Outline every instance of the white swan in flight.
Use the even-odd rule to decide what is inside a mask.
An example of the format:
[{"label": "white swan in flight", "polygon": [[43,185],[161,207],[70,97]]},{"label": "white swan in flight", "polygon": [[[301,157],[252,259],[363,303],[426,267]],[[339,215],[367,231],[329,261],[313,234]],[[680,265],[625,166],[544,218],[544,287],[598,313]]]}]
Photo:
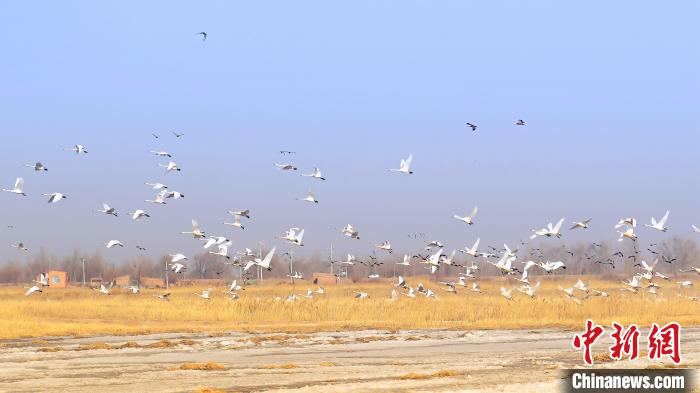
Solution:
[{"label": "white swan in flight", "polygon": [[677,283],[679,286],[679,288],[687,288],[693,286],[693,284],[691,281],[685,280],[687,281],[677,282]]},{"label": "white swan in flight", "polygon": [[317,167],[315,167],[312,173],[308,174],[303,174],[300,176],[309,177],[310,177],[322,180],[326,180],[322,175],[320,169]]},{"label": "white swan in flight", "polygon": [[403,159],[401,160],[399,169],[390,169],[390,171],[395,172],[397,172],[405,174],[413,174],[413,171],[409,170],[412,162],[413,156],[411,153],[405,160]]},{"label": "white swan in flight", "polygon": [[297,198],[297,200],[304,201],[317,204],[318,202],[319,201],[315,198],[315,194],[313,190],[309,190],[309,191],[306,197],[302,198]]},{"label": "white swan in flight", "polygon": [[229,223],[225,222],[222,224],[240,228],[238,229],[244,230],[245,228],[245,226],[241,224],[241,216],[239,215],[235,215],[234,217],[234,221]]},{"label": "white swan in flight", "polygon": [[24,179],[21,177],[17,177],[15,183],[14,188],[12,189],[2,189],[2,191],[7,192],[13,193],[17,195],[27,196],[25,195],[27,194],[23,191],[24,185]]},{"label": "white swan in flight", "polygon": [[165,194],[166,199],[167,198],[178,199],[186,197],[181,193],[177,191],[171,190],[167,190]]},{"label": "white swan in flight", "polygon": [[504,253],[500,260],[495,263],[491,263],[503,274],[513,274],[515,271],[512,266],[512,264],[515,260],[517,258],[506,253]]},{"label": "white swan in flight", "polygon": [[166,165],[167,164],[158,164],[159,168],[160,167],[166,168],[166,173],[174,171],[178,171],[177,172],[181,171],[181,168],[178,167],[177,164],[171,161]]},{"label": "white swan in flight", "polygon": [[38,286],[35,285],[31,287],[25,292],[25,296],[29,296],[37,292],[42,292],[42,289]]},{"label": "white swan in flight", "polygon": [[24,166],[32,168],[35,172],[48,171],[48,168],[44,166],[41,162],[37,162],[34,164],[27,164]]},{"label": "white swan in flight", "polygon": [[556,270],[561,268],[562,269],[566,269],[566,268],[565,264],[561,261],[551,262],[552,261],[547,261],[539,264],[537,265],[541,268],[547,273],[551,273]]},{"label": "white swan in flight", "polygon": [[234,216],[238,216],[245,217],[249,219],[250,217],[250,210],[248,209],[244,210],[238,211],[228,211],[228,213]]},{"label": "white swan in flight", "polygon": [[188,259],[185,255],[181,253],[176,253],[178,254],[169,254],[170,258],[171,256],[171,261],[172,263],[176,263]]},{"label": "white swan in flight", "polygon": [[169,152],[165,151],[158,151],[150,150],[149,153],[161,157],[166,157],[171,158],[172,156]]},{"label": "white swan in flight", "polygon": [[20,241],[16,244],[12,244],[11,247],[16,248],[21,251],[28,251],[27,247],[26,247],[22,241]]},{"label": "white swan in flight", "polygon": [[343,234],[351,238],[356,239],[360,239],[359,235],[359,231],[355,229],[352,225],[348,224],[341,230]]},{"label": "white swan in flight", "polygon": [[620,235],[618,239],[618,242],[622,242],[624,238],[627,238],[633,241],[637,241],[637,237],[634,232],[634,227],[631,226],[627,228],[625,232],[619,231],[617,231]]},{"label": "white swan in flight", "polygon": [[229,242],[226,243],[220,244],[217,246],[218,250],[217,252],[210,251],[207,253],[214,255],[220,256],[230,260],[230,256],[228,254],[228,247],[232,244]]},{"label": "white swan in flight", "polygon": [[404,254],[402,262],[397,262],[396,264],[404,266],[411,266],[410,262],[412,258],[410,255],[406,254]]},{"label": "white swan in flight", "polygon": [[570,230],[577,229],[577,228],[586,229],[589,227],[589,224],[592,219],[588,218],[590,219],[588,219],[581,221],[574,221],[572,226],[568,229]]},{"label": "white swan in flight", "polygon": [[700,228],[699,228],[695,225],[691,225],[691,226],[695,233],[700,233]]},{"label": "white swan in flight", "polygon": [[662,232],[666,232],[669,228],[665,226],[670,212],[667,210],[662,218],[657,222],[655,218],[653,216],[651,219],[651,224],[645,224],[645,227],[651,228]]},{"label": "white swan in flight", "polygon": [[474,218],[476,215],[478,211],[478,206],[475,206],[469,215],[462,217],[458,215],[453,215],[453,219],[454,218],[465,223],[469,225],[473,225],[474,223]]},{"label": "white swan in flight", "polygon": [[285,234],[284,236],[279,238],[286,241],[287,243],[299,246],[303,246],[304,229],[296,228],[290,228]]},{"label": "white swan in flight", "polygon": [[206,289],[201,291],[203,292],[199,293],[193,293],[196,295],[206,300],[210,300],[210,294],[212,289],[210,288]]},{"label": "white swan in flight", "polygon": [[144,217],[150,217],[150,215],[143,210],[139,209],[138,209],[133,212],[128,212],[127,214],[131,216],[133,220],[139,220]]},{"label": "white swan in flight", "polygon": [[537,236],[556,237],[558,238],[561,237],[561,227],[565,218],[561,218],[557,223],[553,225],[550,221],[546,227],[538,230],[532,230],[533,234],[530,237],[530,239],[535,239]]},{"label": "white swan in flight", "polygon": [[500,295],[507,299],[508,300],[513,300],[512,293],[515,288],[505,289],[507,288],[501,287],[500,288]]},{"label": "white swan in flight", "polygon": [[353,292],[355,293],[354,297],[360,299],[365,299],[369,298],[369,294],[365,292],[355,291]]},{"label": "white swan in flight", "polygon": [[67,199],[67,196],[60,193],[54,192],[56,193],[46,193],[41,195],[48,196],[49,198],[47,202],[48,203],[56,203],[62,200],[63,199]]},{"label": "white swan in flight", "polygon": [[145,185],[151,186],[154,189],[158,190],[162,189],[166,189],[168,188],[167,186],[163,184],[158,182],[154,183],[150,183],[146,182]]},{"label": "white swan in flight", "polygon": [[184,272],[188,269],[187,268],[184,264],[178,263],[174,263],[170,265],[170,270],[177,274],[179,274]]},{"label": "white swan in flight", "polygon": [[191,234],[196,239],[200,239],[205,237],[205,232],[201,230],[200,226],[196,220],[192,219],[191,221],[192,225],[192,231],[184,231],[180,233],[183,234]]},{"label": "white swan in flight", "polygon": [[229,242],[229,239],[223,236],[209,236],[206,240],[204,246],[203,244],[203,248],[207,249],[214,245],[219,245],[224,243]]},{"label": "white swan in flight", "polygon": [[429,250],[432,248],[443,248],[444,246],[444,244],[439,241],[435,240],[432,240],[426,243],[426,245],[425,250]]},{"label": "white swan in flight", "polygon": [[625,226],[636,227],[636,219],[632,217],[628,217],[630,218],[621,218],[615,226],[615,229],[619,229],[620,227]]},{"label": "white swan in flight", "polygon": [[110,292],[109,292],[112,287],[113,283],[109,283],[111,284],[107,287],[103,284],[100,284],[100,288],[99,289],[95,288],[98,292],[106,295],[110,295]]},{"label": "white swan in flight", "polygon": [[271,262],[276,250],[276,247],[273,247],[266,255],[263,259],[256,258],[253,260],[248,262],[243,270],[248,271],[252,266],[256,265],[271,271]]},{"label": "white swan in flight", "polygon": [[104,243],[107,249],[108,247],[108,249],[118,246],[123,248],[125,246],[118,240],[109,240],[109,241]]},{"label": "white swan in flight", "polygon": [[462,250],[459,250],[464,253],[473,257],[477,257],[477,255],[479,255],[478,251],[478,247],[480,242],[480,238],[477,238],[477,239],[471,248],[466,248]]},{"label": "white swan in flight", "polygon": [[298,168],[291,164],[287,163],[279,164],[275,163],[274,165],[280,170],[285,171],[294,170],[295,172]]},{"label": "white swan in flight", "polygon": [[105,203],[103,203],[102,206],[102,210],[99,210],[97,211],[105,214],[112,215],[116,217],[118,216],[116,209],[111,207]]},{"label": "white swan in flight", "polygon": [[539,281],[533,286],[527,284],[523,286],[518,288],[519,291],[525,294],[531,298],[534,298],[536,290],[540,287],[540,281]]},{"label": "white swan in flight", "polygon": [[39,280],[33,280],[33,282],[38,284],[43,287],[49,286],[48,277],[48,275],[43,273],[41,273],[39,277]]},{"label": "white swan in flight", "polygon": [[65,151],[73,151],[77,154],[87,154],[88,152],[86,147],[82,145],[78,144],[77,144],[72,147],[62,149]]},{"label": "white swan in flight", "polygon": [[244,288],[238,284],[237,280],[233,280],[232,284],[230,285],[229,290],[227,293],[231,294],[237,292],[235,291],[244,290]]},{"label": "white swan in flight", "polygon": [[374,246],[376,247],[383,250],[388,252],[390,255],[393,251],[392,247],[389,241],[385,241],[382,243]]},{"label": "white swan in flight", "polygon": [[167,203],[164,201],[166,194],[167,191],[166,190],[162,190],[156,195],[155,199],[151,200],[145,200],[145,202],[163,205]]}]

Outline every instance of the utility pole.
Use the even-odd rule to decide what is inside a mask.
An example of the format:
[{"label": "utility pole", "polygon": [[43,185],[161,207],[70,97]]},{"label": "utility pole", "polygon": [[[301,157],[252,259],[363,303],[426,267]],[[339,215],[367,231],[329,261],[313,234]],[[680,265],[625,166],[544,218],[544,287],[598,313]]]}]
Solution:
[{"label": "utility pole", "polygon": [[294,285],[294,280],[293,275],[294,277],[293,266],[293,252],[291,249],[288,253],[288,254],[290,258],[290,279]]},{"label": "utility pole", "polygon": [[333,256],[333,245],[331,242],[330,251],[330,265],[331,275],[333,275],[333,267],[334,263]]},{"label": "utility pole", "polygon": [[165,268],[164,272],[165,276],[166,289],[170,288],[169,287],[169,282],[168,267],[168,263],[166,258],[165,263]]},{"label": "utility pole", "polygon": [[86,282],[85,269],[85,258],[83,257],[81,257],[82,267],[82,287],[85,287]]}]

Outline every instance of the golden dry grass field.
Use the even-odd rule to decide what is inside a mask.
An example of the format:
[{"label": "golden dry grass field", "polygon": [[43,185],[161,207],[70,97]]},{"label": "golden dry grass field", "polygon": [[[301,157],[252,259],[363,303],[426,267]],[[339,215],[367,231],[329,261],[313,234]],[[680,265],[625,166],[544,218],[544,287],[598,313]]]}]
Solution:
[{"label": "golden dry grass field", "polygon": [[[314,287],[305,282],[296,284],[293,292],[290,282],[271,281],[246,287],[236,301],[231,300],[224,287],[214,288],[211,300],[205,300],[193,294],[203,288],[187,287],[170,287],[171,301],[165,302],[156,298],[163,290],[142,290],[142,294],[134,295],[125,289],[114,288],[109,296],[84,288],[50,289],[25,298],[23,287],[0,287],[0,339],[29,337],[142,334],[166,332],[206,332],[217,333],[226,331],[289,332],[304,332],[379,328],[392,330],[432,328],[467,329],[580,328],[588,317],[602,325],[615,321],[625,324],[635,323],[645,326],[653,322],[661,323],[676,321],[687,327],[700,324],[699,303],[680,297],[673,281],[660,283],[663,287],[656,296],[641,291],[637,294],[619,291],[622,285],[618,280],[603,281],[593,278],[590,287],[609,292],[609,298],[593,297],[579,305],[564,297],[557,285],[570,287],[577,278],[542,278],[542,285],[534,299],[516,291],[512,302],[499,295],[499,287],[517,286],[516,281],[500,278],[479,280],[483,293],[477,294],[459,286],[457,295],[442,290],[443,286],[426,278],[409,278],[409,285],[415,286],[420,281],[437,293],[440,299],[426,298],[421,295],[414,299],[402,295],[395,301],[389,300],[394,281],[348,284],[326,287],[326,293],[310,299],[301,297],[295,302],[275,301],[276,296],[284,298],[291,293],[301,294]],[[354,291],[369,292],[369,299],[354,299]],[[684,294],[695,295],[692,289]]]}]

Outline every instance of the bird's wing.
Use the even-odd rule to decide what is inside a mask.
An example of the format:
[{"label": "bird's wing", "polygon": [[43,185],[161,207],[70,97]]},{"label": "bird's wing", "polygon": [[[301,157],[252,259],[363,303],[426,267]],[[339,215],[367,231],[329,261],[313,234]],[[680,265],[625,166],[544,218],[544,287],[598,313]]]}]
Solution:
[{"label": "bird's wing", "polygon": [[472,211],[470,215],[470,218],[473,219],[476,215],[478,211],[478,206],[475,206]]},{"label": "bird's wing", "polygon": [[192,219],[192,221],[193,231],[198,232],[200,231],[200,227],[196,220]]},{"label": "bird's wing", "polygon": [[700,228],[696,227],[698,226],[692,225],[693,230],[697,233],[700,233]]},{"label": "bird's wing", "polygon": [[668,217],[670,212],[671,211],[667,210],[664,215],[658,223],[660,226],[664,227],[668,219]]},{"label": "bird's wing", "polygon": [[410,167],[410,166],[412,162],[413,156],[411,153],[406,160],[405,163],[407,168]]},{"label": "bird's wing", "polygon": [[476,251],[478,247],[480,242],[480,238],[477,238],[477,239],[472,247],[472,250]]},{"label": "bird's wing", "polygon": [[553,231],[558,233],[563,223],[565,218],[561,218],[556,224],[554,227]]},{"label": "bird's wing", "polygon": [[16,178],[15,189],[20,190],[22,189],[24,184],[24,179],[21,177]]}]

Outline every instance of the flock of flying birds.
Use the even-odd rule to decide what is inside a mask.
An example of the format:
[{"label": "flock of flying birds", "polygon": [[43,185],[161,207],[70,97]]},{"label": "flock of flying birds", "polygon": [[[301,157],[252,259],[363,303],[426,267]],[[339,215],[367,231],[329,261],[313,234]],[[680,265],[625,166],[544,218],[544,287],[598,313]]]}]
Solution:
[{"label": "flock of flying birds", "polygon": [[[414,255],[406,253],[397,265],[409,268],[414,260],[426,265],[428,271],[433,275],[443,266],[463,268],[457,282],[439,282],[448,293],[457,293],[457,288],[461,287],[475,293],[482,293],[476,273],[481,270],[476,260],[481,258],[504,275],[513,276],[520,285],[509,288],[500,287],[500,295],[511,301],[515,290],[533,299],[541,282],[530,284],[530,269],[538,269],[547,274],[566,268],[564,261],[551,261],[546,259],[539,248],[531,249],[529,258],[518,258],[519,248],[512,249],[505,243],[503,250],[490,246],[488,251],[479,251],[480,237],[472,245],[445,255],[445,247],[439,240],[428,241],[423,251]],[[207,252],[223,259],[225,264],[237,267],[246,272],[254,267],[271,270],[276,247],[270,249],[264,257],[247,248],[233,256],[229,255],[230,240],[226,236],[206,234],[196,220],[192,220],[192,230],[179,232],[202,242],[204,250],[215,247],[216,251]],[[633,258],[638,271],[632,278],[623,281],[624,287],[620,290],[636,293],[643,288],[655,296],[660,286],[655,279],[669,280],[669,277],[656,270],[658,259],[652,263],[637,260],[639,255],[636,218],[620,218],[615,228],[619,236],[618,241],[629,241],[634,243],[634,253],[626,257]],[[390,299],[397,299],[401,294],[413,299],[419,295],[434,298],[438,297],[435,292],[420,283],[415,287],[409,286],[403,276],[399,276],[398,280],[391,292]],[[608,297],[608,293],[591,288],[579,279],[571,288],[560,288],[565,297],[579,304],[584,300],[594,296]],[[184,198],[184,193],[173,190],[161,182],[144,183],[157,193],[155,197],[144,202],[161,205],[167,204],[166,200]],[[348,267],[359,263],[370,267],[369,279],[379,278],[379,274],[373,272],[373,268],[382,264],[373,252],[367,261],[361,260],[351,253],[343,261],[330,261]],[[533,229],[530,238],[561,238],[564,218],[538,229]],[[175,274],[186,273],[188,257],[181,253],[169,254],[170,262],[166,267]],[[295,227],[288,230],[278,238],[291,245],[303,247],[304,229]],[[223,224],[241,230],[245,230],[244,219],[250,219],[250,210],[229,210],[232,220]],[[644,227],[666,233],[669,214],[667,210],[661,219],[652,218]],[[399,168],[393,168],[388,171],[404,175],[413,175],[412,165],[413,155],[399,161]],[[49,285],[47,274],[41,273],[33,286],[26,291],[27,297]],[[475,206],[467,216],[455,214],[453,218],[469,226],[473,226],[479,209]],[[18,177],[13,187],[2,191],[25,197],[23,177]],[[316,291],[309,289],[302,295],[290,294],[286,300],[294,301],[302,297],[310,298],[326,292],[321,286]],[[623,253],[619,251],[604,260],[599,260],[592,255],[586,255],[585,259],[615,267],[613,257],[624,257]],[[352,239],[360,239],[359,230],[348,224],[338,230],[344,235]],[[142,208],[126,213],[135,221],[149,218],[150,214]],[[53,205],[68,197],[59,192],[41,194]],[[242,287],[235,279],[227,292],[233,300],[238,299]],[[101,209],[94,211],[117,218],[118,211],[104,202]],[[316,166],[312,171],[300,175],[321,181],[327,180]],[[588,228],[592,219],[572,222],[570,230],[584,230]],[[167,164],[159,163],[166,173],[182,171],[180,167],[170,159]],[[293,163],[274,163],[278,170],[285,172],[299,170]],[[89,154],[85,146],[77,144],[64,150],[80,155]],[[471,258],[470,265],[459,265],[455,259],[457,251]],[[388,240],[375,245],[377,249],[392,255],[393,249]],[[47,172],[48,168],[40,162],[25,165],[37,172]],[[160,150],[150,150],[149,153],[158,157],[172,159],[172,153]],[[113,239],[103,243],[106,248],[125,247],[121,241]],[[315,204],[319,203],[312,190],[307,196],[298,200]],[[291,272],[287,275],[292,281],[305,279],[300,272]],[[211,299],[211,288],[195,294],[204,299]],[[102,285],[98,292],[109,296],[112,285]],[[29,251],[22,241],[11,245],[21,251]],[[679,288],[687,288],[694,284],[690,281],[677,282]],[[355,291],[355,298],[368,298],[370,294]],[[670,264],[676,260],[661,254],[662,261]],[[291,156],[297,152],[280,150],[281,156]],[[135,294],[140,292],[139,286],[129,286],[129,290]],[[156,295],[161,300],[169,300],[170,293]],[[700,273],[700,267],[691,267],[687,272]],[[466,123],[473,131],[478,127],[473,123]],[[525,126],[524,120],[518,120],[514,125]],[[694,300],[698,298],[685,295],[679,291],[679,295]],[[693,231],[700,234],[700,228],[692,225]],[[591,247],[595,248],[603,246],[594,242]],[[185,135],[173,132],[177,139]],[[138,250],[145,251],[144,247],[137,245]],[[515,263],[517,259],[521,259],[521,266]],[[153,133],[153,138],[160,139],[159,135]],[[649,248],[653,254],[660,253]],[[202,32],[203,40],[208,36]],[[567,251],[572,257],[574,251]]]}]

